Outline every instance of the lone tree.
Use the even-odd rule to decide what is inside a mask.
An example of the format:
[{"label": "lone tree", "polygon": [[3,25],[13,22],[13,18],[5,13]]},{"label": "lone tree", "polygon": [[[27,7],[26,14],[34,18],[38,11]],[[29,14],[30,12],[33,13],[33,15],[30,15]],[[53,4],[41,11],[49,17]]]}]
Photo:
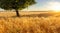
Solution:
[{"label": "lone tree", "polygon": [[13,8],[16,12],[17,17],[21,16],[19,15],[19,11],[17,10],[21,10],[27,7],[36,3],[35,0],[0,0],[0,8],[7,10],[12,10]]}]

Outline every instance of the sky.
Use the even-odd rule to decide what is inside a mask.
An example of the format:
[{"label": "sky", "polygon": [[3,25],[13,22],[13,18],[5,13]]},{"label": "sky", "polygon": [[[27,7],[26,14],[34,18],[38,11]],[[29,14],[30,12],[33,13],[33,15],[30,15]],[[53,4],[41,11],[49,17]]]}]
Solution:
[{"label": "sky", "polygon": [[[36,2],[37,3],[24,9],[21,11],[40,11],[51,10],[60,10],[60,0],[35,0]],[[0,10],[2,10],[1,8]]]}]

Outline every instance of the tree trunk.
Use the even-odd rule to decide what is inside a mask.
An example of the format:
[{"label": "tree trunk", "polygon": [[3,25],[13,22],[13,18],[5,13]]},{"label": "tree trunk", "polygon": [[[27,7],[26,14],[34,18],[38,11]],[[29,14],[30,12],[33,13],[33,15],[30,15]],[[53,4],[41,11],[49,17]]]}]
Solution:
[{"label": "tree trunk", "polygon": [[16,13],[17,17],[21,16],[19,14],[19,12],[16,8]]}]

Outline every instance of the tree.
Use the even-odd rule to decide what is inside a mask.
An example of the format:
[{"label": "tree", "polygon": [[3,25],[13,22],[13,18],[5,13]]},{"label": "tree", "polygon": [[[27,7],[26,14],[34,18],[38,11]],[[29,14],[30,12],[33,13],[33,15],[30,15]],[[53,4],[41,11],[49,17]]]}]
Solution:
[{"label": "tree", "polygon": [[18,17],[19,17],[19,11],[17,10],[21,10],[27,7],[36,3],[35,0],[0,0],[0,8],[7,10],[10,10],[14,9],[15,10]]}]

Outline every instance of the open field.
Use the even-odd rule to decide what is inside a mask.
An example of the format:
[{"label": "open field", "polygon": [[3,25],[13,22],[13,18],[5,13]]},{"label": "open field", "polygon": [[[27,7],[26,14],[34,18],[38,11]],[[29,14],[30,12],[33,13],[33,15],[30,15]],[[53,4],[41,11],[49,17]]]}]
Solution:
[{"label": "open field", "polygon": [[[55,17],[59,15],[59,13],[47,12],[20,12],[21,17],[14,17],[12,16],[16,16],[15,12],[0,12],[0,33],[60,33],[60,17]],[[21,16],[26,15],[23,17]],[[32,15],[33,15],[33,16],[32,17]],[[28,16],[28,17],[27,18],[27,16]],[[35,16],[35,17],[34,18],[34,16]]]},{"label": "open field", "polygon": [[[35,15],[42,16],[46,15],[44,16],[52,16],[56,13],[50,12],[41,12],[37,11],[39,12],[34,11],[36,12],[32,11],[34,12],[30,11],[32,12],[26,11],[22,11],[18,13],[22,16],[26,15],[29,16],[30,15],[31,16]],[[9,17],[16,16],[16,12],[6,11],[4,12],[0,12],[0,17]]]}]

